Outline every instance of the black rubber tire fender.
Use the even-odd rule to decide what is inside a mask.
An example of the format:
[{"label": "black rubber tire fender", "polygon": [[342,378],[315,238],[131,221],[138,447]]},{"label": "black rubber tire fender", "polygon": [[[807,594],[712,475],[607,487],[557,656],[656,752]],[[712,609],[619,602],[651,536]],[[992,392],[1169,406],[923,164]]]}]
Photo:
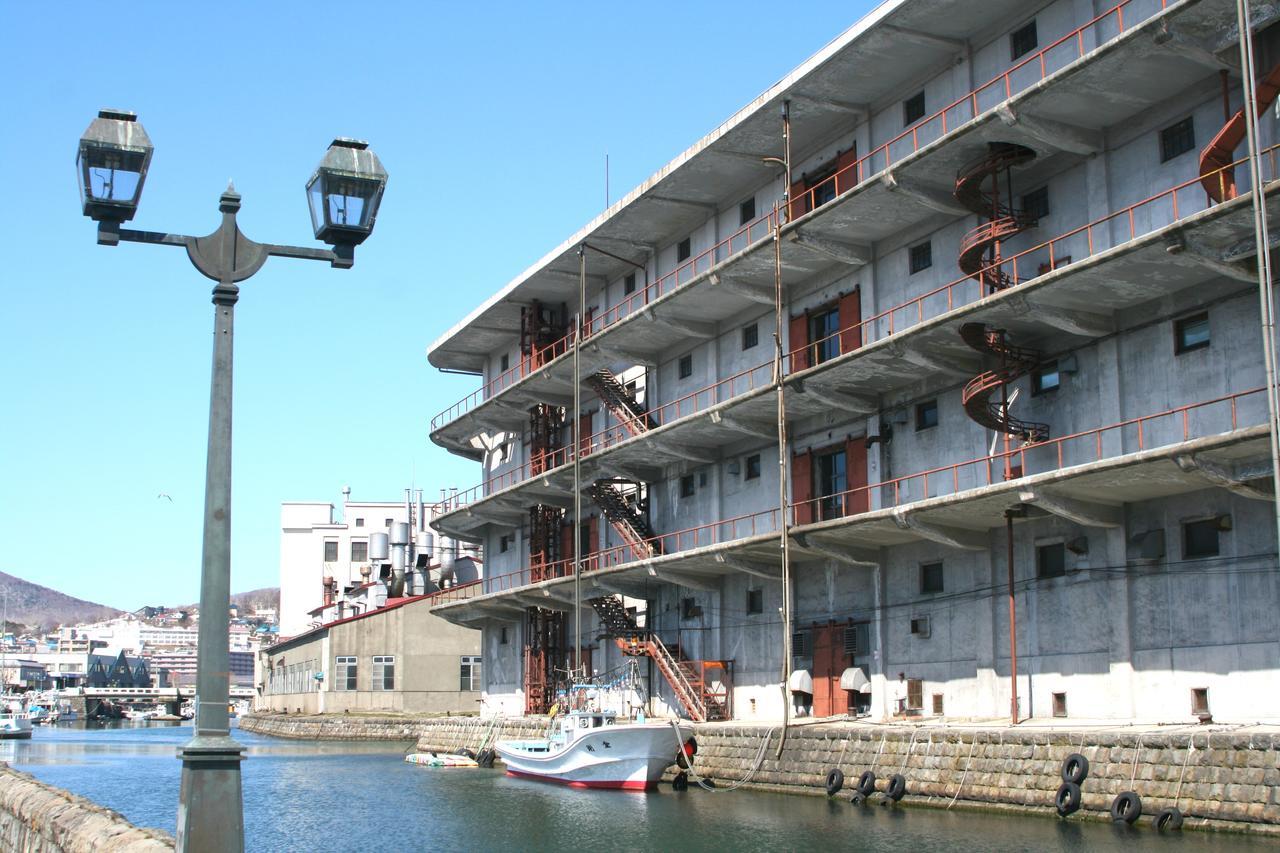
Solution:
[{"label": "black rubber tire fender", "polygon": [[1181,830],[1183,823],[1183,816],[1179,809],[1175,807],[1170,807],[1162,810],[1155,816],[1153,823],[1154,827],[1159,831],[1172,831]]},{"label": "black rubber tire fender", "polygon": [[859,806],[865,805],[867,800],[866,796],[860,791],[855,789],[850,797],[850,802],[852,805]]},{"label": "black rubber tire fender", "polygon": [[1082,796],[1080,786],[1072,782],[1063,782],[1059,787],[1055,796],[1055,806],[1059,817],[1066,817],[1080,809]]},{"label": "black rubber tire fender", "polygon": [[676,791],[685,791],[688,787],[688,775],[684,771],[676,774],[672,781],[672,788]]},{"label": "black rubber tire fender", "polygon": [[476,758],[476,753],[468,748],[463,748],[457,753],[473,760],[477,759]]},{"label": "black rubber tire fender", "polygon": [[1142,812],[1140,797],[1134,791],[1125,791],[1116,796],[1110,808],[1110,814],[1113,821],[1122,821],[1128,824],[1134,823],[1140,816]]},{"label": "black rubber tire fender", "polygon": [[1088,776],[1089,770],[1089,763],[1087,758],[1079,753],[1074,753],[1064,759],[1061,771],[1062,781],[1082,785]]},{"label": "black rubber tire fender", "polygon": [[685,746],[688,750],[689,757],[697,756],[698,750],[698,744],[694,736],[690,736],[685,742]]},{"label": "black rubber tire fender", "polygon": [[487,768],[492,768],[496,756],[494,750],[490,748],[484,748],[478,752],[475,759],[480,767]]},{"label": "black rubber tire fender", "polygon": [[827,774],[825,780],[825,789],[828,796],[834,796],[842,790],[844,782],[844,776],[842,771],[838,768],[833,768]]},{"label": "black rubber tire fender", "polygon": [[885,793],[890,800],[897,802],[901,800],[907,792],[906,780],[904,776],[900,774],[895,774],[890,777]]},{"label": "black rubber tire fender", "polygon": [[868,797],[876,791],[876,777],[873,771],[869,770],[863,772],[859,778],[856,788],[864,797]]}]

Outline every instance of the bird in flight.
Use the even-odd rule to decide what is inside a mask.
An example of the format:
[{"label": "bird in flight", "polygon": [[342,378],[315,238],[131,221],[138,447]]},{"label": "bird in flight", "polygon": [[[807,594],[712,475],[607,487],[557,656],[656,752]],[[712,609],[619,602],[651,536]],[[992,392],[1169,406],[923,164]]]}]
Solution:
[{"label": "bird in flight", "polygon": [[173,500],[169,494],[161,492],[157,495],[157,499],[163,498],[168,500],[171,502]]}]

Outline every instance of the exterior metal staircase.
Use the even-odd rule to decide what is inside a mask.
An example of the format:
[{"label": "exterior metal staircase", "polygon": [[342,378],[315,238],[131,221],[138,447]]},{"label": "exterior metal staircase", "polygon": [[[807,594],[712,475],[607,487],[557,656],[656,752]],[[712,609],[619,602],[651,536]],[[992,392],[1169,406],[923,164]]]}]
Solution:
[{"label": "exterior metal staircase", "polygon": [[618,487],[618,481],[597,480],[586,491],[638,559],[647,559],[662,553],[661,546],[650,526],[640,498],[637,484],[636,501],[629,500]]},{"label": "exterior metal staircase", "polygon": [[647,408],[638,401],[633,393],[620,383],[614,375],[606,369],[602,369],[586,377],[585,381],[595,392],[624,429],[634,436],[642,434],[657,425],[653,418],[648,414]]},{"label": "exterior metal staircase", "polygon": [[996,432],[1018,436],[1028,442],[1043,442],[1049,435],[1049,424],[1014,419],[1002,403],[991,399],[1000,388],[1033,371],[1042,360],[1039,351],[1007,344],[1004,330],[990,328],[981,323],[968,323],[961,326],[960,333],[965,342],[978,351],[1000,356],[1002,367],[981,374],[968,382],[962,392],[962,403],[969,417],[976,422]]},{"label": "exterior metal staircase", "polygon": [[1000,243],[1027,229],[1036,226],[1036,220],[1012,206],[1012,197],[1002,201],[1000,176],[1004,175],[1003,192],[1010,194],[1010,169],[1034,160],[1036,152],[1022,146],[1009,143],[991,143],[986,155],[962,168],[957,176],[954,197],[966,208],[988,220],[964,236],[958,261],[961,271],[981,282],[986,293],[1002,290],[1018,283],[1000,267]]},{"label": "exterior metal staircase", "polygon": [[[1200,158],[1200,168],[1201,182],[1210,198],[1217,203],[1236,198],[1238,193],[1235,177],[1235,170],[1232,165],[1235,149],[1246,136],[1245,107],[1241,107],[1228,121],[1202,152]],[[1257,81],[1256,98],[1256,113],[1260,115],[1275,101],[1280,92],[1280,65],[1276,65],[1265,77]]]},{"label": "exterior metal staircase", "polygon": [[708,667],[723,671],[727,670],[721,662],[700,663],[686,659],[677,646],[674,653],[654,634],[638,626],[616,595],[591,600],[592,606],[598,616],[607,636],[612,638],[624,655],[636,657],[647,656],[651,658],[672,689],[677,700],[691,719],[700,722],[728,719],[730,712],[728,705],[729,687],[727,680],[722,678],[720,691],[709,690],[704,674]]}]

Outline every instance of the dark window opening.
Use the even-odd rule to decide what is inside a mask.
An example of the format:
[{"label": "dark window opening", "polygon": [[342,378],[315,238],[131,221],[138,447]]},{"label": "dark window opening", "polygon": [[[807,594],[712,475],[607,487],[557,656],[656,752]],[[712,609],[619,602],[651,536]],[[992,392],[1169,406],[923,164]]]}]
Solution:
[{"label": "dark window opening", "polygon": [[924,117],[926,108],[925,101],[925,91],[920,92],[904,101],[903,106],[904,126],[908,126],[920,119]]},{"label": "dark window opening", "polygon": [[922,594],[936,594],[944,591],[944,580],[943,565],[940,561],[935,563],[925,564],[920,567],[920,588]]},{"label": "dark window opening", "polygon": [[355,519],[355,527],[359,528],[364,527],[364,519],[359,517]]},{"label": "dark window opening", "polygon": [[677,263],[687,260],[691,254],[691,238],[686,237],[677,244]]},{"label": "dark window opening", "polygon": [[693,370],[693,358],[691,353],[680,358],[678,364],[678,378],[682,379],[691,377]]},{"label": "dark window opening", "polygon": [[1064,718],[1068,716],[1067,709],[1067,694],[1064,692],[1056,692],[1052,694],[1052,716]]},{"label": "dark window opening", "polygon": [[623,289],[624,293],[624,296],[634,293],[636,289],[636,273],[631,273],[625,276]]},{"label": "dark window opening", "polygon": [[1180,319],[1175,322],[1175,354],[1179,354],[1210,346],[1210,330],[1208,312],[1201,313]]},{"label": "dark window opening", "polygon": [[944,694],[940,693],[934,693],[932,696],[932,712],[934,716],[940,716],[944,715]]},{"label": "dark window opening", "polygon": [[324,562],[336,562],[338,559],[338,542],[334,541],[326,541],[324,544]]},{"label": "dark window opening", "polygon": [[393,518],[384,518],[384,526],[388,528],[392,526],[393,522]]},{"label": "dark window opening", "polygon": [[698,606],[694,597],[683,597],[681,604],[681,609],[682,619],[691,619],[696,618],[702,615],[702,608]]},{"label": "dark window opening", "polygon": [[846,487],[846,452],[842,449],[833,452],[816,455],[813,468],[814,482],[814,494],[818,499],[819,520],[841,517],[844,500],[841,494]]},{"label": "dark window opening", "polygon": [[1183,525],[1183,554],[1184,558],[1210,557],[1219,555],[1220,551],[1219,535],[1221,528],[1218,517],[1198,521],[1188,522]]},{"label": "dark window opening", "polygon": [[918,711],[923,709],[923,680],[919,679],[907,679],[907,695],[906,706],[907,710],[911,710]]},{"label": "dark window opening", "polygon": [[507,626],[501,626],[500,630],[499,643],[503,645],[509,644],[509,635]]},{"label": "dark window opening", "polygon": [[502,354],[500,358],[499,369],[500,372],[505,372],[509,369],[510,363],[508,354]]},{"label": "dark window opening", "polygon": [[1033,19],[1025,25],[1014,31],[1010,35],[1011,61],[1015,61],[1036,48],[1038,44],[1036,21]]},{"label": "dark window opening", "polygon": [[680,477],[679,488],[680,497],[685,498],[694,496],[696,489],[694,476],[691,474]]},{"label": "dark window opening", "polygon": [[761,475],[761,457],[759,453],[746,457],[745,464],[745,480],[758,479]]},{"label": "dark window opening", "polygon": [[1060,376],[1056,360],[1042,365],[1032,374],[1032,395],[1038,395],[1059,389],[1060,383]]},{"label": "dark window opening", "polygon": [[811,189],[810,195],[814,209],[827,203],[835,198],[837,194],[836,180],[834,179],[835,169],[833,167],[806,178],[806,187]]},{"label": "dark window opening", "polygon": [[506,535],[500,536],[499,545],[499,551],[504,553],[509,551],[510,537]]},{"label": "dark window opening", "polygon": [[933,399],[917,404],[916,409],[916,431],[919,431],[937,426],[939,422],[939,414],[937,400]]},{"label": "dark window opening", "polygon": [[1195,688],[1191,690],[1192,696],[1192,714],[1198,716],[1206,716],[1210,714],[1209,703],[1209,693],[1208,688]]},{"label": "dark window opening", "polygon": [[350,548],[351,562],[365,562],[368,558],[368,545],[367,541],[353,541]]},{"label": "dark window opening", "polygon": [[758,323],[754,323],[742,329],[742,349],[745,350],[757,347],[759,334]]},{"label": "dark window opening", "polygon": [[1027,218],[1038,221],[1048,216],[1050,212],[1048,187],[1044,186],[1025,194],[1022,198],[1022,206],[1023,212]]},{"label": "dark window opening", "polygon": [[[810,641],[810,634],[806,631],[801,631],[792,633],[792,647],[791,651],[793,659],[807,656],[812,653]],[[801,668],[808,668],[806,666]]]},{"label": "dark window opening", "polygon": [[742,202],[741,202],[739,211],[740,217],[740,226],[744,226],[753,221],[756,217],[756,199],[752,197]]},{"label": "dark window opening", "polygon": [[749,589],[747,592],[747,602],[746,609],[748,614],[763,614],[763,589]]},{"label": "dark window opening", "polygon": [[1193,119],[1190,116],[1160,131],[1161,162],[1166,162],[1178,156],[1195,148],[1194,126]]},{"label": "dark window opening", "polygon": [[809,315],[809,333],[811,366],[822,363],[835,357],[840,354],[839,329],[839,313],[837,307],[818,311]]},{"label": "dark window opening", "polygon": [[593,540],[591,528],[591,524],[589,521],[581,524],[579,531],[579,556],[584,557],[596,551],[596,544]]},{"label": "dark window opening", "polygon": [[915,274],[932,266],[931,241],[926,241],[909,249],[909,274]]},{"label": "dark window opening", "polygon": [[1037,547],[1037,577],[1042,578],[1050,578],[1061,577],[1065,575],[1065,548],[1064,543],[1056,543]]}]

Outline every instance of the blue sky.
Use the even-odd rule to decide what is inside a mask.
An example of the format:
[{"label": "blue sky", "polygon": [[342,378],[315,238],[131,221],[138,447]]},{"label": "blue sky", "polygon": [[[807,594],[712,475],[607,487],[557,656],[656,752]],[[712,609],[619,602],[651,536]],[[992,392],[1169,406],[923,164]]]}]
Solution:
[{"label": "blue sky", "polygon": [[232,588],[242,590],[278,584],[279,504],[285,500],[338,500],[346,483],[356,499],[396,500],[406,487],[472,486],[480,479],[479,467],[433,446],[427,437],[429,417],[479,386],[475,378],[440,374],[426,363],[425,348],[481,301],[602,210],[606,151],[615,201],[874,7],[874,2],[814,2],[776,24],[777,3],[434,4],[430,3],[132,3],[112,22],[106,5],[4,2],[0,42],[9,68],[2,152],[10,202],[0,349],[5,404],[0,411],[0,570],[88,599],[125,609],[197,600],[212,328],[210,285],[177,249],[133,245],[100,248],[77,203],[73,156],[78,139],[100,107],[135,110],[157,148],[134,227],[202,235],[218,226],[217,197],[231,178],[243,197],[239,226],[257,241],[313,245],[303,187],[329,142],[339,134],[368,139],[392,175],[376,230],[346,273],[317,263],[274,258],[244,286],[237,306]]}]

